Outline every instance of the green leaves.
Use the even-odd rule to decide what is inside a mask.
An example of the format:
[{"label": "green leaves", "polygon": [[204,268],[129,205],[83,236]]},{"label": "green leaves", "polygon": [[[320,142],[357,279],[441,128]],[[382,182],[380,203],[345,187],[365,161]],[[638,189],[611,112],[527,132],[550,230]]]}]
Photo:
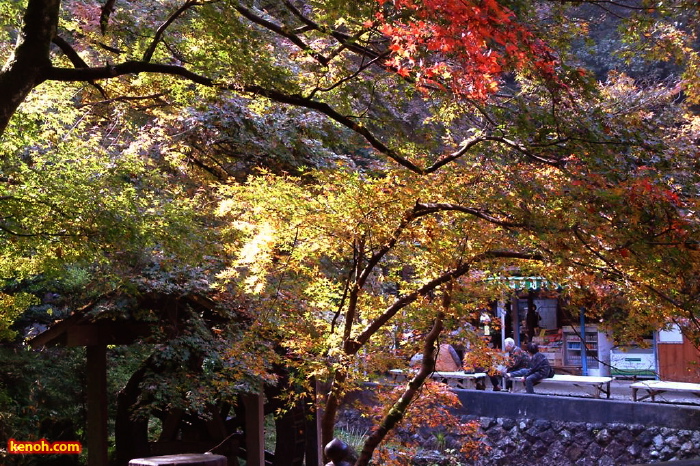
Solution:
[{"label": "green leaves", "polygon": [[10,328],[14,321],[19,316],[30,306],[37,303],[36,297],[27,293],[18,293],[10,295],[0,292],[0,341],[13,340],[18,333]]}]

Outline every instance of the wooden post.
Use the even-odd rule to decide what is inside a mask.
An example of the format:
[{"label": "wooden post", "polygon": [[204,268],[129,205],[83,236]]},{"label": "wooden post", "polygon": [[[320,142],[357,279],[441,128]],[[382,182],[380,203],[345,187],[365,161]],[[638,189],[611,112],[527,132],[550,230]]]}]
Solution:
[{"label": "wooden post", "polygon": [[106,355],[106,345],[95,345],[87,347],[87,436],[88,464],[92,466],[108,466],[108,455],[107,440],[108,436],[107,423],[108,414],[107,405],[107,378]]},{"label": "wooden post", "polygon": [[511,316],[510,314],[512,325],[513,337],[517,346],[521,348],[522,342],[520,336],[520,326],[519,309],[519,305],[518,290],[515,290],[511,298]]},{"label": "wooden post", "polygon": [[305,462],[306,466],[322,466],[323,453],[322,450],[320,430],[321,424],[321,414],[322,406],[318,395],[320,391],[320,383],[314,377],[313,384],[313,390],[309,397],[310,410],[312,410],[312,417],[306,421],[306,445]]},{"label": "wooden post", "polygon": [[245,408],[245,422],[246,444],[247,455],[246,462],[247,466],[264,466],[264,411],[263,396],[261,392],[260,394],[245,394],[242,398]]}]

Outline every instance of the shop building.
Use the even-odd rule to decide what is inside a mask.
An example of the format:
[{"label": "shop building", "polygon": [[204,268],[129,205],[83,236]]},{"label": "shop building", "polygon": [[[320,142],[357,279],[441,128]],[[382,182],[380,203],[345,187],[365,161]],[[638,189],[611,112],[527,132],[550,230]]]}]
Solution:
[{"label": "shop building", "polygon": [[501,321],[501,338],[493,340],[502,347],[504,339],[511,336],[520,347],[531,341],[536,343],[558,373],[626,378],[653,378],[683,382],[700,382],[700,352],[687,338],[683,337],[677,327],[656,332],[647,339],[642,346],[616,346],[609,333],[603,325],[587,320],[583,309],[576,315],[564,314],[559,297],[559,287],[540,277],[506,277],[508,285],[513,291],[510,300],[495,303],[493,312]]}]

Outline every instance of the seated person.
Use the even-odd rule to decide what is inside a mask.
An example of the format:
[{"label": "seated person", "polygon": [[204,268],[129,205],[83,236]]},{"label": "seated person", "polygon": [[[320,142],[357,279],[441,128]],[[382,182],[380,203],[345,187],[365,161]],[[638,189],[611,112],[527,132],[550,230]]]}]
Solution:
[{"label": "seated person", "polygon": [[462,364],[458,355],[453,346],[449,344],[440,344],[435,361],[435,371],[456,372],[462,370]]},{"label": "seated person", "polygon": [[527,393],[534,394],[534,385],[543,379],[554,376],[554,372],[545,355],[539,352],[538,344],[530,342],[527,347],[527,351],[531,356],[530,367],[505,374],[506,379],[520,377],[524,378]]},{"label": "seated person", "polygon": [[[441,344],[437,350],[434,371],[455,372],[462,370],[462,364],[458,355],[453,346],[449,344]],[[423,357],[422,353],[419,353],[412,357],[409,365],[413,368],[417,368],[421,365]]]},{"label": "seated person", "polygon": [[[499,391],[502,389],[501,384],[501,375],[514,372],[529,367],[530,361],[530,356],[524,351],[520,347],[516,346],[515,342],[513,338],[506,338],[504,341],[504,349],[507,354],[508,352],[508,358],[503,372],[499,375],[490,376],[494,391]],[[505,389],[509,390],[512,386],[512,380],[506,379],[505,385]]]}]

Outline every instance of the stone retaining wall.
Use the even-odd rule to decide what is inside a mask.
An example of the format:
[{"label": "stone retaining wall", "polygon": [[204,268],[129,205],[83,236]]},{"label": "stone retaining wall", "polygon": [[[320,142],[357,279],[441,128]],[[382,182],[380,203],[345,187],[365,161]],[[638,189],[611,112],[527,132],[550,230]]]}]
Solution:
[{"label": "stone retaining wall", "polygon": [[[464,421],[475,420],[480,423],[484,447],[479,461],[469,461],[454,456],[454,451],[461,441],[446,428],[441,437],[441,444],[437,446],[435,431],[423,431],[418,439],[425,449],[411,464],[425,466],[492,465],[515,466],[540,466],[593,465],[608,466],[635,465],[684,460],[684,465],[695,464],[700,466],[700,407],[668,405],[648,403],[518,394],[467,390],[455,390],[464,406],[457,413]],[[365,430],[359,417],[347,409],[340,424]]]},{"label": "stone retaining wall", "polygon": [[[614,466],[640,464],[696,458],[700,458],[700,431],[640,425],[583,423],[526,419],[490,418],[483,417],[478,419],[485,437],[484,446],[488,449],[474,465],[542,466],[587,465]],[[474,417],[464,416],[470,420]]]}]

